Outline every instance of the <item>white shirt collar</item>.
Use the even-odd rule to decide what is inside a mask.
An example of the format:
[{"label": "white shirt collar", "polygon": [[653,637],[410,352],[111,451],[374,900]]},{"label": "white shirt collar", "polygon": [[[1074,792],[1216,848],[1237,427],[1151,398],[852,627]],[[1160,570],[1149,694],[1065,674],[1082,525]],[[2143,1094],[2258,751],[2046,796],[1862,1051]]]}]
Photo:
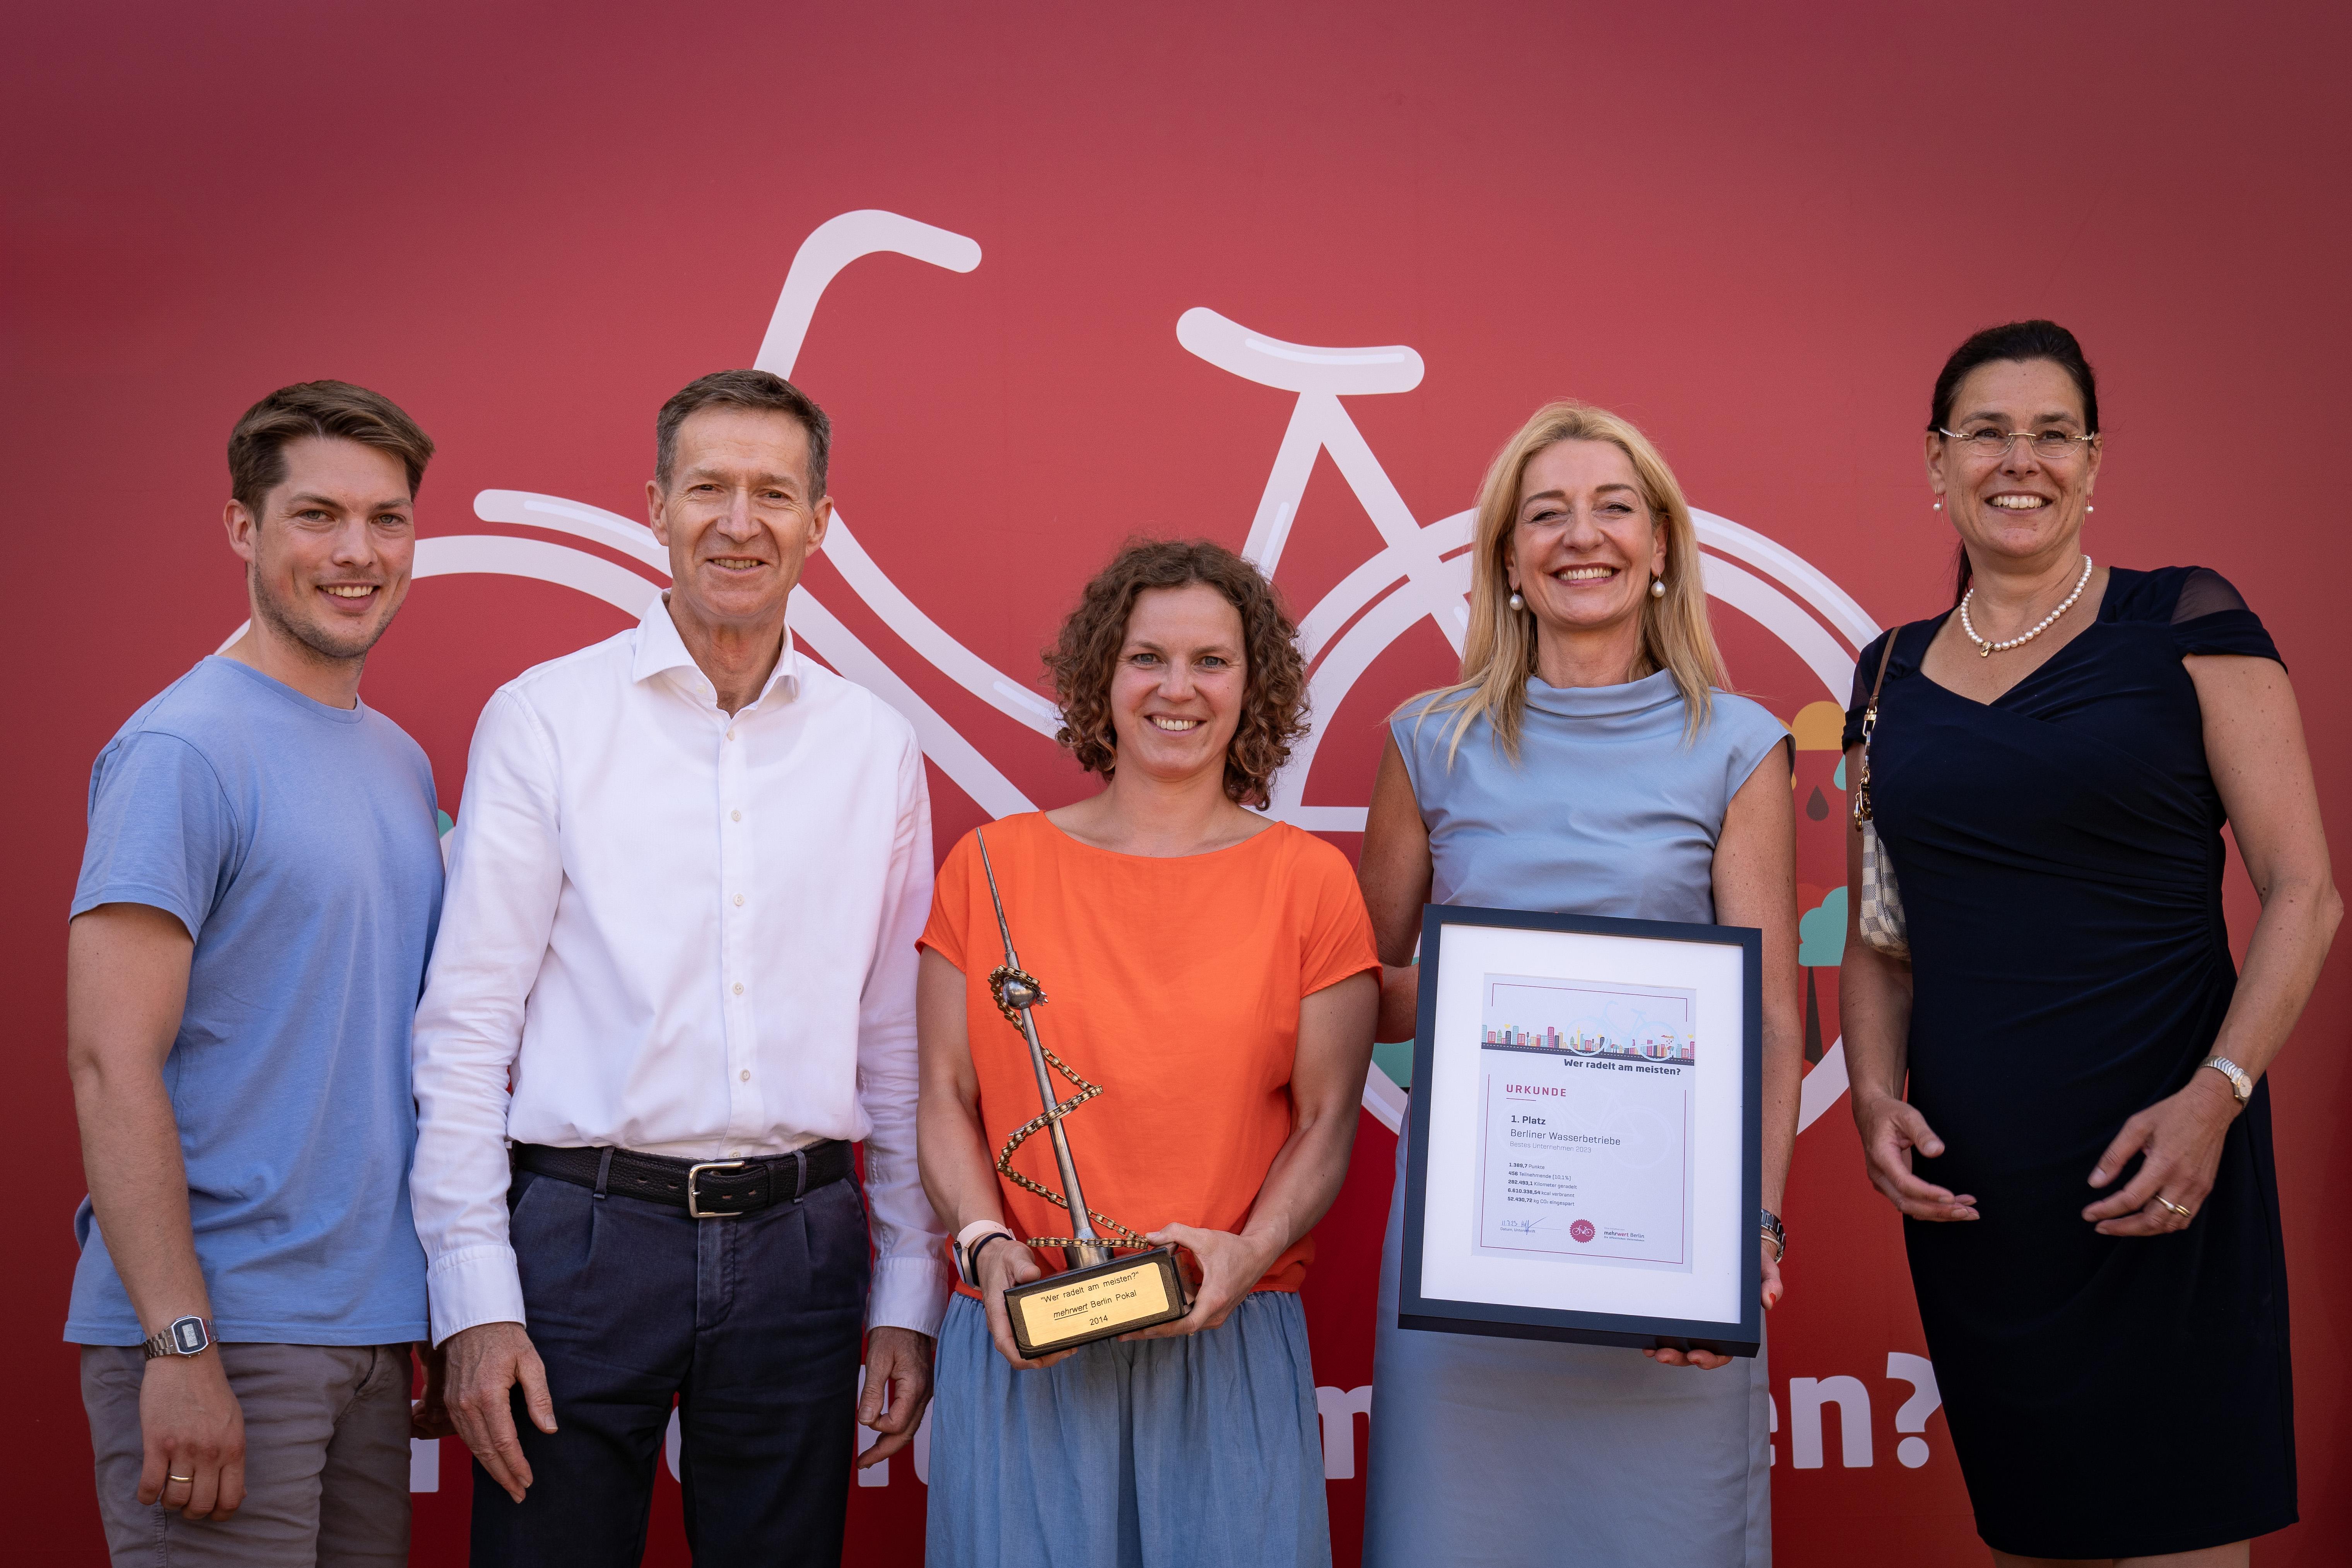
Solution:
[{"label": "white shirt collar", "polygon": [[[691,678],[706,687],[710,683],[685,646],[668,610],[666,595],[657,595],[642,616],[631,668],[631,680],[639,683],[659,674],[681,668],[691,672]],[[802,674],[790,625],[786,625],[781,654],[771,675],[752,706],[761,701],[782,681],[784,700],[796,700],[801,689]]]}]

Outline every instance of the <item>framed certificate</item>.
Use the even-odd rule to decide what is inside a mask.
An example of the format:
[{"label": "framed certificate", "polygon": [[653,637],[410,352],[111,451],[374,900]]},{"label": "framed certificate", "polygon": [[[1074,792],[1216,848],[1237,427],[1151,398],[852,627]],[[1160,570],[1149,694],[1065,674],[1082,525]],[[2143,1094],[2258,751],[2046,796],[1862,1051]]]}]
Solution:
[{"label": "framed certificate", "polygon": [[1398,1314],[1405,1329],[1755,1354],[1760,1343],[1760,932],[1752,929],[1431,905],[1424,911]]}]

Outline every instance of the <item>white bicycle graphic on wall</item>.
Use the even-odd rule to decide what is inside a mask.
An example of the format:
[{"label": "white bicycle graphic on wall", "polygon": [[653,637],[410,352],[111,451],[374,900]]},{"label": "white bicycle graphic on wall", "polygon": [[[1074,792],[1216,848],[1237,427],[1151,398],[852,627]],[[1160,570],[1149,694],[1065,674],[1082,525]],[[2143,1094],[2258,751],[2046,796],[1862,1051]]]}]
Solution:
[{"label": "white bicycle graphic on wall", "polygon": [[[1415,518],[1343,405],[1342,398],[1409,393],[1423,380],[1423,358],[1409,346],[1325,347],[1286,342],[1198,306],[1180,316],[1174,331],[1181,347],[1221,370],[1297,396],[1241,552],[1274,578],[1318,455],[1326,451],[1378,531],[1383,545],[1322,595],[1299,622],[1314,715],[1331,716],[1385,648],[1426,616],[1458,653],[1466,626],[1473,512],[1465,510],[1424,524]],[[589,504],[527,490],[484,489],[473,503],[480,520],[575,536],[636,562],[643,573],[553,541],[501,534],[439,535],[418,540],[414,574],[505,574],[567,586],[638,617],[667,583],[667,554],[642,522]],[[1841,703],[1851,687],[1855,655],[1880,629],[1847,594],[1796,552],[1724,517],[1695,509],[1706,591],[1779,637]],[[974,239],[883,210],[843,213],[814,228],[794,256],[754,364],[789,379],[824,289],[845,268],[864,256],[893,252],[960,274],[978,267],[982,250]],[[1034,809],[1025,794],[803,584],[788,610],[795,636],[836,671],[875,691],[910,720],[929,759],[992,817]],[[850,590],[919,658],[974,697],[1050,742],[1060,721],[1053,703],[966,647],[916,605],[866,550],[839,503],[824,550]],[[1304,804],[1323,728],[1318,722],[1277,781],[1269,814],[1313,831],[1361,831],[1365,806]],[[1808,1122],[1843,1089],[1843,1060],[1827,1058],[1808,1079],[1803,1118]],[[1402,1109],[1402,1092],[1375,1071],[1364,1102],[1392,1131]]]}]

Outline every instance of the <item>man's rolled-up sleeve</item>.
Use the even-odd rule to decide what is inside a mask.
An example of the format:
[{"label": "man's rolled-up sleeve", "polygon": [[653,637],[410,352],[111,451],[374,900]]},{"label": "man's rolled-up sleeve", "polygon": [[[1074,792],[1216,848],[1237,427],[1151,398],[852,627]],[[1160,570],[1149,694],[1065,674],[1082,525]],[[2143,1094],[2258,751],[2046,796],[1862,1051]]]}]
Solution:
[{"label": "man's rolled-up sleeve", "polygon": [[868,1327],[897,1326],[937,1337],[950,1285],[943,1258],[945,1237],[922,1185],[916,1154],[919,1073],[915,1003],[919,938],[929,916],[933,880],[929,809],[921,753],[910,733],[901,768],[898,822],[875,956],[861,998],[858,1053],[858,1091],[871,1128],[865,1143],[865,1175],[877,1256],[867,1318]]},{"label": "man's rolled-up sleeve", "polygon": [[521,1288],[508,1226],[509,1072],[519,1051],[526,1002],[546,953],[562,878],[556,802],[556,757],[544,726],[513,689],[501,689],[487,705],[472,742],[461,805],[452,835],[449,872],[440,926],[416,1021],[413,1081],[419,1120],[411,1182],[415,1219],[427,1260],[432,1338],[436,1343],[480,1322],[525,1321]]}]

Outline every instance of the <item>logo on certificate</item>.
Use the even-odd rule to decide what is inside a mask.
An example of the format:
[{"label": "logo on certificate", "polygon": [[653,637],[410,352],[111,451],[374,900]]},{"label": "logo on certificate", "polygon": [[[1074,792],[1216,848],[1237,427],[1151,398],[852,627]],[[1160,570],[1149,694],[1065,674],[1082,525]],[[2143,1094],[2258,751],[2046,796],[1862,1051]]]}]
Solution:
[{"label": "logo on certificate", "polygon": [[1477,1251],[1496,1256],[1557,1255],[1605,1266],[1688,1272],[1692,1258],[1691,1147],[1697,1043],[1696,992],[1603,980],[1489,973],[1483,977],[1480,1050],[1483,1092]]}]

